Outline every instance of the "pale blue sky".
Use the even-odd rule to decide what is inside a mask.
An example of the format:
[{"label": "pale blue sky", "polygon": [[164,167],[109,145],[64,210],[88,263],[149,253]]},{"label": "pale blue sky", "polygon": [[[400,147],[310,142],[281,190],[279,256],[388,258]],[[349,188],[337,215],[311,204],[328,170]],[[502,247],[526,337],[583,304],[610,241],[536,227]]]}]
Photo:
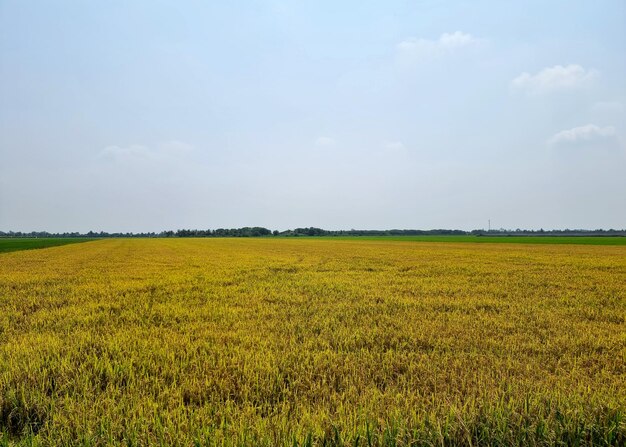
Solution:
[{"label": "pale blue sky", "polygon": [[261,1],[214,2],[168,1],[0,1],[0,230],[97,231],[158,231],[163,229],[265,226],[275,230],[311,225],[331,229],[370,228],[484,228],[490,218],[493,226],[508,228],[626,228],[626,1],[389,1],[311,2]]}]

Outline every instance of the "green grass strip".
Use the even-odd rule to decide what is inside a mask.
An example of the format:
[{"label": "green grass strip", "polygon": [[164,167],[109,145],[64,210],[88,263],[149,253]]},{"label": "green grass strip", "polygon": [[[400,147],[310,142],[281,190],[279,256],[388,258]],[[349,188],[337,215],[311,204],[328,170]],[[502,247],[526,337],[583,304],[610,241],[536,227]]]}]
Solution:
[{"label": "green grass strip", "polygon": [[95,240],[91,238],[0,238],[0,253],[34,249],[38,249],[58,246]]},{"label": "green grass strip", "polygon": [[458,236],[452,235],[450,236],[335,236],[324,236],[319,238],[325,239],[346,240],[360,240],[383,241],[445,242],[452,243],[456,242],[473,243],[502,243],[525,244],[563,244],[586,245],[626,245],[626,237],[614,236],[472,236]]}]

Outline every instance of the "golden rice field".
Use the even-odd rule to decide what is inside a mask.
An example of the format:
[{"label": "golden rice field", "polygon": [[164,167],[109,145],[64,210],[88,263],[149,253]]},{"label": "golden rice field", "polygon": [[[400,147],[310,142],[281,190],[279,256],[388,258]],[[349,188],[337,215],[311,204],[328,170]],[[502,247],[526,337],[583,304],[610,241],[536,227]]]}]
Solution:
[{"label": "golden rice field", "polygon": [[195,239],[105,240],[0,255],[0,445],[322,446],[491,445],[625,445],[626,436],[626,246],[480,244],[271,238],[267,239]]}]

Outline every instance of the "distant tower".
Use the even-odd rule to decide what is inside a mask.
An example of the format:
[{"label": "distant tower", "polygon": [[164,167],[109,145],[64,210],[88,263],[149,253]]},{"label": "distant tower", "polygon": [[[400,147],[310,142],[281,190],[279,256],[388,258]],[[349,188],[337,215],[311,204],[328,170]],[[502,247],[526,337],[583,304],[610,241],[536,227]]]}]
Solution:
[{"label": "distant tower", "polygon": [[488,230],[490,233],[491,229],[490,218],[488,221]]}]

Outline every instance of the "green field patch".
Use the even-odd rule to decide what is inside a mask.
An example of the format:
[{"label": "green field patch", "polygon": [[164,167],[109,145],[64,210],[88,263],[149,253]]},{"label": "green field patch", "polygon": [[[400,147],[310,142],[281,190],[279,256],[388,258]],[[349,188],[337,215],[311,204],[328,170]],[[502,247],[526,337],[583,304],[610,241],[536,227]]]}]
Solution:
[{"label": "green field patch", "polygon": [[489,243],[535,244],[559,244],[582,245],[626,245],[626,237],[616,236],[479,236],[469,235],[467,236],[445,235],[443,236],[337,236],[319,237],[324,239],[345,240],[391,241],[438,242]]},{"label": "green field patch", "polygon": [[0,238],[0,253],[34,249],[46,248],[70,244],[91,241],[95,239],[89,238]]}]

